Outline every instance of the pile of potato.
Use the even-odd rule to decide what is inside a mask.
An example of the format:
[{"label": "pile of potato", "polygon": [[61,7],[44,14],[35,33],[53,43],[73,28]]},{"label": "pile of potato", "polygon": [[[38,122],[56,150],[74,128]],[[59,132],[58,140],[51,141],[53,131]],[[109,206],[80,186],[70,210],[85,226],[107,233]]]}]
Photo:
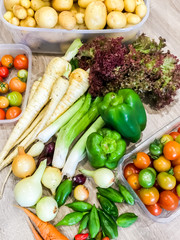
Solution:
[{"label": "pile of potato", "polygon": [[97,30],[106,28],[113,29],[118,29],[128,27],[128,26],[138,24],[147,13],[147,8],[143,0],[73,0],[8,0],[4,0],[5,7],[7,11],[4,15],[4,18],[10,23],[17,26],[28,27],[55,28],[60,28],[69,30],[76,29],[84,29]]}]

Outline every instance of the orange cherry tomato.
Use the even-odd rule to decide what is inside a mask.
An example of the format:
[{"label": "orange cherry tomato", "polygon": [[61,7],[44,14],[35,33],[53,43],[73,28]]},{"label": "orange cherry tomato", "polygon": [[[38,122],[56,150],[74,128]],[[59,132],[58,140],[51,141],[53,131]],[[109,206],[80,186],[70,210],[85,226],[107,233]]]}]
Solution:
[{"label": "orange cherry tomato", "polygon": [[127,180],[127,177],[134,173],[139,173],[140,170],[132,163],[129,163],[129,165],[128,163],[124,169],[124,176]]},{"label": "orange cherry tomato", "polygon": [[128,175],[127,181],[132,188],[133,190],[137,190],[141,188],[141,186],[140,186],[138,178],[139,178],[139,174],[135,173],[131,174],[129,177]]},{"label": "orange cherry tomato", "polygon": [[180,165],[180,157],[176,160],[171,161],[172,165],[173,166]]},{"label": "orange cherry tomato", "polygon": [[4,82],[0,82],[0,93],[7,93],[9,89],[9,85],[8,84]]},{"label": "orange cherry tomato", "polygon": [[11,55],[4,55],[1,60],[2,65],[7,67],[8,68],[12,68],[13,67],[13,63],[14,59]]},{"label": "orange cherry tomato", "polygon": [[133,161],[134,165],[138,168],[140,169],[144,169],[148,167],[151,163],[150,157],[145,153],[143,152],[138,152],[136,157]]},{"label": "orange cherry tomato", "polygon": [[24,69],[28,69],[28,59],[25,55],[21,54],[19,55],[17,55],[14,60],[14,66],[17,70]]},{"label": "orange cherry tomato", "polygon": [[159,198],[159,191],[154,187],[150,187],[152,188],[141,188],[139,191],[139,196],[142,202],[146,205],[153,205],[158,202]]},{"label": "orange cherry tomato", "polygon": [[179,180],[180,182],[180,165],[178,165],[173,168],[174,176],[178,182]]},{"label": "orange cherry tomato", "polygon": [[21,81],[18,77],[15,77],[11,79],[9,83],[9,86],[12,91],[16,91],[20,93],[23,93],[26,89],[26,83]]},{"label": "orange cherry tomato", "polygon": [[9,102],[8,98],[4,97],[5,96],[0,96],[0,108],[7,108],[9,106]]},{"label": "orange cherry tomato", "polygon": [[159,199],[159,203],[161,207],[168,211],[170,211],[175,210],[178,206],[179,201],[177,196],[171,191],[167,190],[169,191],[164,191],[160,193]]},{"label": "orange cherry tomato", "polygon": [[4,120],[6,115],[5,111],[2,109],[0,109],[0,120]]},{"label": "orange cherry tomato", "polygon": [[167,142],[164,146],[163,151],[165,158],[167,158],[169,160],[177,160],[180,156],[180,144],[175,141],[171,141]]},{"label": "orange cherry tomato", "polygon": [[168,135],[171,135],[173,137],[174,141],[179,134],[180,136],[180,133],[178,132],[172,132]]},{"label": "orange cherry tomato", "polygon": [[146,206],[146,207],[151,214],[155,216],[159,216],[162,212],[162,209],[158,203],[155,203],[157,204]]},{"label": "orange cherry tomato", "polygon": [[18,107],[11,107],[7,110],[6,115],[6,119],[13,119],[20,115],[20,114],[22,110]]}]

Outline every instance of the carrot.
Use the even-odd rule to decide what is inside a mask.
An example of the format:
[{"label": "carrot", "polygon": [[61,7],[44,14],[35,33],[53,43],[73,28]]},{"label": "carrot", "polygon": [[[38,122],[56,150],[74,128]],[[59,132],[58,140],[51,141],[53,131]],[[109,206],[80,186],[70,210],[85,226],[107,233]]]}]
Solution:
[{"label": "carrot", "polygon": [[65,95],[60,102],[57,107],[54,113],[48,121],[46,126],[48,126],[53,122],[61,115],[78,99],[86,92],[89,86],[89,80],[88,82],[89,75],[87,72],[82,69],[78,68],[79,69],[75,69],[70,75],[69,80],[69,87]]},{"label": "carrot", "polygon": [[70,240],[66,237],[61,233],[51,224],[47,222],[44,222],[41,220],[33,213],[27,209],[23,207],[17,206],[19,208],[23,210],[28,216],[31,220],[38,228],[41,235],[44,239],[45,240]]},{"label": "carrot", "polygon": [[48,101],[54,83],[58,78],[59,77],[65,73],[68,68],[69,64],[67,61],[62,59],[62,58],[57,57],[53,59],[52,59],[48,65],[42,80],[37,90],[36,94],[35,94],[25,110],[24,114],[22,116],[19,120],[12,132],[9,138],[0,155],[0,163],[1,163],[12,148],[14,144],[18,139],[30,125],[34,119],[35,119],[39,112]]},{"label": "carrot", "polygon": [[36,240],[43,240],[32,224],[29,219],[27,220],[33,234]]}]

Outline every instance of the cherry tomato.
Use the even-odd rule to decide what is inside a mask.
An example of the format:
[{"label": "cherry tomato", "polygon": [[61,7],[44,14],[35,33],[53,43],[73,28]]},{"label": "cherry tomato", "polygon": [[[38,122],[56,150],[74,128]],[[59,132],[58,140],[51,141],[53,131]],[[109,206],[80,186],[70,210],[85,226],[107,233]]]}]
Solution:
[{"label": "cherry tomato", "polygon": [[7,83],[3,82],[1,83],[0,81],[0,93],[7,93],[9,89],[9,87]]},{"label": "cherry tomato", "polygon": [[169,170],[171,167],[171,161],[167,160],[164,156],[160,156],[159,158],[153,161],[153,165],[156,170],[156,171],[160,172],[164,172]]},{"label": "cherry tomato", "polygon": [[178,131],[180,134],[180,128],[179,126]]},{"label": "cherry tomato", "polygon": [[12,107],[8,108],[8,109],[6,113],[6,119],[13,119],[20,115],[21,111],[22,110],[18,107]]},{"label": "cherry tomato", "polygon": [[0,77],[5,78],[9,75],[9,71],[7,67],[2,66],[1,68],[0,66]]},{"label": "cherry tomato", "polygon": [[176,137],[175,141],[179,143],[180,143],[180,134]]},{"label": "cherry tomato", "polygon": [[12,56],[10,55],[4,55],[1,60],[2,65],[8,68],[12,68],[13,66],[13,62],[14,60]]},{"label": "cherry tomato", "polygon": [[148,169],[144,169],[140,171],[139,176],[139,183],[142,187],[146,188],[150,188],[154,185],[156,177],[156,173],[155,173],[150,169],[152,168],[146,168]]},{"label": "cherry tomato", "polygon": [[124,176],[127,180],[127,177],[134,173],[139,173],[140,170],[132,163],[129,163],[129,165],[128,163],[124,169]]},{"label": "cherry tomato", "polygon": [[163,172],[159,173],[157,177],[157,181],[160,187],[165,190],[172,190],[176,185],[176,179],[173,175],[169,174],[166,172]]},{"label": "cherry tomato", "polygon": [[171,136],[172,135],[166,134],[162,136],[160,140],[160,141],[164,146],[167,142],[172,141],[173,141],[173,137]]},{"label": "cherry tomato", "polygon": [[180,165],[180,157],[176,160],[171,161],[172,165],[173,166]]},{"label": "cherry tomato", "polygon": [[180,133],[176,132],[172,132],[168,135],[171,135],[173,137],[174,141],[179,134],[180,136]]},{"label": "cherry tomato", "polygon": [[16,91],[20,93],[23,93],[26,89],[26,83],[21,81],[18,77],[15,77],[11,79],[9,83],[9,86],[12,91]]},{"label": "cherry tomato", "polygon": [[136,157],[133,161],[134,164],[137,168],[142,169],[146,168],[150,165],[151,161],[150,158],[146,153],[142,152],[138,152]]},{"label": "cherry tomato", "polygon": [[180,144],[175,141],[170,141],[164,145],[163,151],[165,158],[167,158],[169,160],[175,160],[179,158],[180,156]]},{"label": "cherry tomato", "polygon": [[180,185],[179,183],[176,187],[176,192],[179,200],[180,198]]},{"label": "cherry tomato", "polygon": [[9,102],[8,98],[4,97],[5,96],[0,96],[0,108],[7,108],[9,106]]},{"label": "cherry tomato", "polygon": [[14,91],[10,93],[9,93],[7,97],[8,97],[9,102],[10,106],[20,106],[22,102],[22,97],[21,93]]},{"label": "cherry tomato", "polygon": [[159,191],[154,187],[150,188],[147,188],[149,189],[143,188],[142,187],[139,191],[139,196],[142,202],[146,205],[154,205],[159,199]]},{"label": "cherry tomato", "polygon": [[158,203],[155,203],[157,204],[146,206],[146,207],[151,214],[155,216],[159,216],[162,212],[162,209]]},{"label": "cherry tomato", "polygon": [[[178,192],[180,194],[179,190],[180,192],[180,184],[179,184],[177,185],[176,186],[176,187],[171,190],[178,198],[180,201],[180,196],[178,196]],[[179,185],[179,187],[177,186]],[[177,189],[177,187],[178,187],[178,188]]]},{"label": "cherry tomato", "polygon": [[3,78],[1,76],[0,78],[0,82],[3,82]]},{"label": "cherry tomato", "polygon": [[135,173],[131,174],[129,177],[128,175],[127,181],[132,188],[133,190],[137,190],[140,189],[141,186],[140,186],[138,178],[139,178],[139,175]]},{"label": "cherry tomato", "polygon": [[0,68],[2,65],[1,60],[0,62]]},{"label": "cherry tomato", "polygon": [[0,120],[6,119],[5,118],[6,114],[4,110],[2,109],[0,109]]},{"label": "cherry tomato", "polygon": [[174,173],[174,177],[175,177],[177,181],[180,181],[180,165],[178,165],[173,168]]},{"label": "cherry tomato", "polygon": [[17,55],[14,60],[14,66],[17,70],[24,69],[28,69],[28,58],[24,55],[20,54],[22,55]]},{"label": "cherry tomato", "polygon": [[160,206],[166,210],[169,211],[175,210],[178,206],[178,201],[179,203],[178,197],[171,191],[164,191],[160,193],[159,202]]},{"label": "cherry tomato", "polygon": [[109,237],[105,237],[101,240],[110,240],[110,238]]}]

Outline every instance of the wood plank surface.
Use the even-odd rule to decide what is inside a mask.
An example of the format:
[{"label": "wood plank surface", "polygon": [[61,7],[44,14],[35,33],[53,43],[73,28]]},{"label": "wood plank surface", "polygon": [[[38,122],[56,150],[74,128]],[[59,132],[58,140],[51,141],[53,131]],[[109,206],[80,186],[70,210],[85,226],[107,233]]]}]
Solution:
[{"label": "wood plank surface", "polygon": [[[151,0],[151,6],[149,18],[143,27],[142,32],[144,32],[151,37],[157,39],[161,36],[167,39],[167,46],[171,51],[174,54],[180,58],[180,0]],[[120,214],[127,211],[136,213],[139,217],[137,223],[126,229],[119,229],[119,240],[156,240],[176,240],[180,239],[180,216],[175,218],[173,221],[167,224],[162,224],[154,222],[146,217],[144,213],[136,203],[135,206],[130,206],[123,204],[118,206]],[[4,195],[0,202],[0,240],[30,240],[34,239],[26,220],[27,219],[23,212],[14,207],[15,202],[13,194],[13,189],[18,179],[11,175],[6,185]],[[179,107],[180,105],[180,90],[175,100],[170,106],[169,106],[160,111],[156,112],[146,107],[148,117],[147,126],[143,134],[143,140],[147,138],[159,129],[167,124],[180,115]],[[43,73],[49,61],[54,56],[33,54],[33,62],[32,79],[34,80]],[[8,125],[0,125],[0,150],[1,150],[14,126],[12,123]],[[2,23],[0,21],[0,43],[11,43],[12,41],[11,37],[7,29],[4,28]],[[96,198],[94,189],[96,185],[89,179],[85,183],[90,192],[90,198],[89,202],[92,203],[96,202]],[[72,240],[77,232],[77,227],[61,227],[60,230]],[[68,211],[67,207],[61,207],[57,217],[53,223],[57,223]],[[8,170],[8,167],[0,173],[0,186],[1,186]],[[85,163],[85,167],[89,167],[88,163]],[[70,203],[71,199],[68,200]]]}]

